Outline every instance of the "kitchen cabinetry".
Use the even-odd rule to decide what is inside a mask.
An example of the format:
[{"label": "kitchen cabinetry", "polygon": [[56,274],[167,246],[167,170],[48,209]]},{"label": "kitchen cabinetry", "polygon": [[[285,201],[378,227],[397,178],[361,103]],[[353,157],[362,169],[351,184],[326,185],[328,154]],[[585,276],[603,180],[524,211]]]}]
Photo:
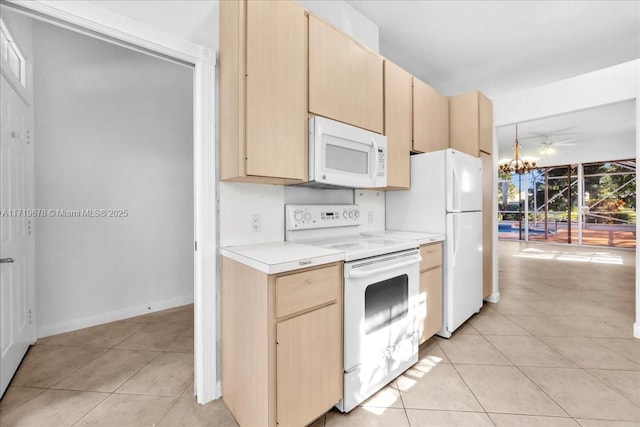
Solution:
[{"label": "kitchen cabinetry", "polygon": [[309,112],[383,134],[383,59],[344,34],[314,16],[309,15]]},{"label": "kitchen cabinetry", "polygon": [[492,102],[484,95],[478,91],[473,91],[449,98],[450,138],[450,147],[477,157],[480,151],[490,154],[492,153],[493,139],[493,123]]},{"label": "kitchen cabinetry", "polygon": [[308,424],[335,405],[343,396],[342,262],[292,272],[269,275],[226,257],[222,257],[221,304],[221,377],[222,395],[227,405],[240,425],[281,426],[300,426]]},{"label": "kitchen cabinetry", "polygon": [[272,2],[248,1],[221,1],[220,9],[220,179],[251,182],[294,183],[303,182],[307,176],[307,12],[293,1]]},{"label": "kitchen cabinetry", "polygon": [[410,154],[412,146],[412,75],[390,61],[384,60],[384,132],[387,138],[387,187],[391,189],[408,189],[410,185]]},{"label": "kitchen cabinetry", "polygon": [[483,259],[483,299],[489,296],[493,291],[493,261],[492,252],[493,245],[494,215],[493,193],[496,189],[493,181],[494,171],[493,160],[491,155],[481,151],[480,156],[482,160],[483,174],[482,207],[483,215],[482,213]]},{"label": "kitchen cabinetry", "polygon": [[427,340],[441,329],[442,325],[442,243],[435,243],[433,244],[423,245],[419,248],[422,259],[420,266],[420,289],[419,298],[418,317],[419,343],[421,344]]},{"label": "kitchen cabinetry", "polygon": [[425,83],[416,78],[413,78],[413,143],[412,152],[421,153],[442,150],[449,148],[449,107],[447,98]]}]

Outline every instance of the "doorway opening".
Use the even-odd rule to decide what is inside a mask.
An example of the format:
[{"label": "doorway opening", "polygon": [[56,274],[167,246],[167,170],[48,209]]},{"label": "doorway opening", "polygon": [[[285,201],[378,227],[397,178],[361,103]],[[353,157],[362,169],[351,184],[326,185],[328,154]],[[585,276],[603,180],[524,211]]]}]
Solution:
[{"label": "doorway opening", "polygon": [[[36,201],[24,205],[24,226],[35,243],[35,256],[27,266],[33,269],[36,279],[35,293],[28,315],[37,329],[34,339],[192,303],[194,299],[194,125],[194,67],[146,54],[3,9],[3,17],[16,34],[29,35],[23,45],[24,58],[33,64],[30,75],[35,87],[31,103],[36,137],[29,139],[33,153],[32,189]],[[190,308],[189,334],[193,353],[193,312]],[[26,207],[42,214],[26,218]],[[141,333],[144,329],[129,328],[130,332]],[[193,369],[193,355],[188,358]],[[184,311],[178,318],[185,320]]]}]

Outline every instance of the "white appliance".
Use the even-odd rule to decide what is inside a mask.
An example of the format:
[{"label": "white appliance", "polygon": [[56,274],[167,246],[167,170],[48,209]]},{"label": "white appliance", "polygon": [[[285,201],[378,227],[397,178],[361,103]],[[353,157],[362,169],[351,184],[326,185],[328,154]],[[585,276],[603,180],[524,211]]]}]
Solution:
[{"label": "white appliance", "polygon": [[286,205],[286,240],[327,248],[343,250],[345,255],[344,272],[344,329],[343,333],[344,365],[344,396],[336,407],[345,413],[350,411],[418,361],[418,335],[416,325],[417,302],[419,297],[419,264],[421,260],[416,240],[359,235],[360,213],[358,205]]},{"label": "white appliance", "polygon": [[480,159],[452,149],[411,156],[411,189],[406,191],[387,192],[386,197],[386,229],[445,234],[443,284],[443,326],[438,335],[448,338],[457,328],[482,307],[482,164]]},{"label": "white appliance", "polygon": [[387,179],[387,141],[386,136],[329,119],[313,115],[309,120],[309,182],[301,185],[320,187],[328,187],[339,186],[355,188],[381,188],[386,187]]}]

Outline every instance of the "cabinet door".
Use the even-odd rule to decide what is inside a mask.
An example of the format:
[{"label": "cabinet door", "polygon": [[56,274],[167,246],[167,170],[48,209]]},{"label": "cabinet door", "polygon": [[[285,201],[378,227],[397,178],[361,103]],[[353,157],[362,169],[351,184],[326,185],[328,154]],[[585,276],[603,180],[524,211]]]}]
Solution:
[{"label": "cabinet door", "polygon": [[420,337],[420,343],[424,342],[440,330],[442,325],[442,270],[440,266],[420,273],[420,295],[426,295],[426,315],[424,321],[424,325]]},{"label": "cabinet door", "polygon": [[410,185],[410,154],[412,143],[412,76],[404,70],[391,62],[384,61],[384,100],[385,106],[384,110],[385,132],[387,139],[387,169],[388,173],[387,180],[387,187],[408,189]]},{"label": "cabinet door", "polygon": [[425,83],[415,78],[413,80],[413,151],[420,153],[441,150],[445,149],[449,147],[449,107],[447,98]]},{"label": "cabinet door", "polygon": [[352,39],[312,15],[309,18],[309,112],[383,134],[383,59],[362,46]]},{"label": "cabinet door", "polygon": [[342,398],[343,386],[342,326],[340,304],[333,304],[278,323],[277,328],[277,420],[278,426],[302,426],[308,424],[328,410]]},{"label": "cabinet door", "polygon": [[307,16],[304,9],[292,1],[271,2],[263,1],[247,1],[246,7],[246,175],[302,180],[306,179],[307,151]]},{"label": "cabinet door", "polygon": [[492,103],[486,96],[481,93],[479,93],[479,146],[480,151],[490,154],[492,153],[493,141],[493,116]]},{"label": "cabinet door", "polygon": [[482,160],[483,172],[483,186],[482,209],[483,213],[482,218],[483,261],[483,298],[489,297],[493,290],[493,257],[492,253],[493,233],[494,228],[493,223],[494,210],[493,199],[493,194],[495,187],[493,180],[494,172],[492,156],[480,151],[480,156]]},{"label": "cabinet door", "polygon": [[479,92],[475,91],[449,98],[450,118],[450,147],[476,157],[479,157],[479,112],[478,108],[479,102]]}]

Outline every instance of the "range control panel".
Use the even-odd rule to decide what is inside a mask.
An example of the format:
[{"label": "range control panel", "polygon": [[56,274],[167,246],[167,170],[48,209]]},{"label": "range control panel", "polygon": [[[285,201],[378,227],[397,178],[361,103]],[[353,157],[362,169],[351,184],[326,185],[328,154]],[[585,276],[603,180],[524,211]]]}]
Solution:
[{"label": "range control panel", "polygon": [[309,229],[316,229],[333,227],[356,226],[361,224],[361,217],[359,205],[352,204],[346,205],[341,204],[329,205],[299,204],[301,205],[285,205],[285,215],[286,221],[285,226],[287,231]]}]

